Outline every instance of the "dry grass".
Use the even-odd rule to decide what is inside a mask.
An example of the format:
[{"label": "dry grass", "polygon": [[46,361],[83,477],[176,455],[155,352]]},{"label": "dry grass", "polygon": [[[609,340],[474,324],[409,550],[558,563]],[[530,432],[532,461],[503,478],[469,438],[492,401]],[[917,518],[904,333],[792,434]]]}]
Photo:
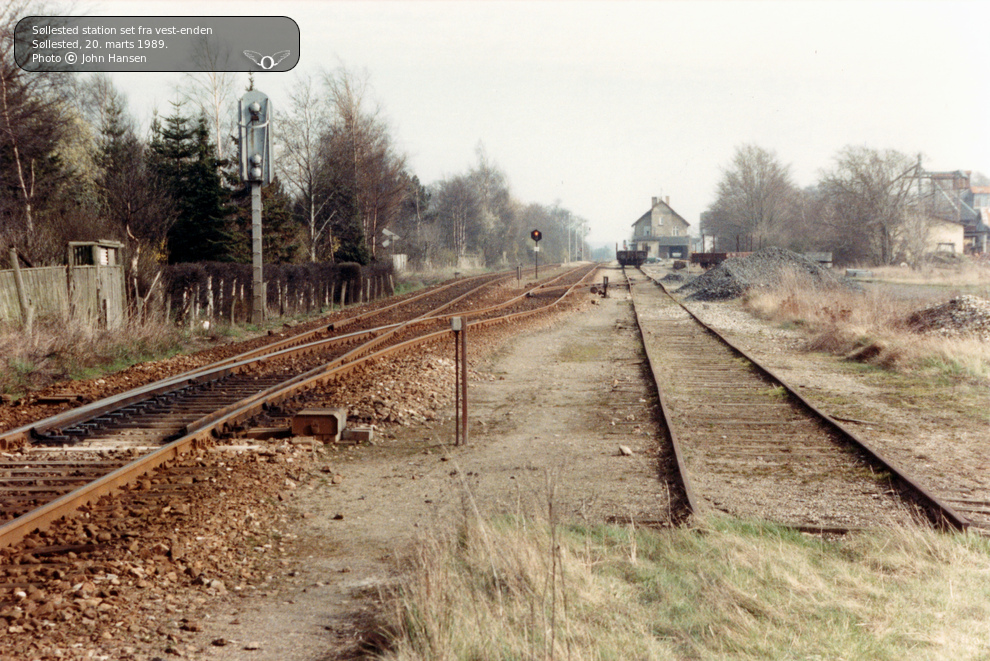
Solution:
[{"label": "dry grass", "polygon": [[123,328],[113,331],[92,328],[84,324],[59,318],[49,318],[36,320],[33,334],[29,336],[16,327],[0,326],[0,391],[17,395],[45,387],[55,382],[67,379],[87,378],[125,368],[136,363],[177,353],[183,338],[181,331],[172,326],[157,322],[129,323]]},{"label": "dry grass", "polygon": [[985,622],[990,620],[990,543],[982,538],[944,534],[921,528],[901,528],[852,535],[837,541],[825,541],[780,527],[716,517],[700,520],[693,528],[659,531],[610,526],[552,525],[543,517],[514,517],[490,521],[470,520],[448,537],[430,537],[408,557],[405,580],[392,598],[390,649],[381,656],[392,660],[596,659],[744,659],[795,658],[898,659],[985,658],[990,648]]},{"label": "dry grass", "polygon": [[954,260],[947,264],[937,264],[929,263],[916,270],[906,267],[897,266],[875,267],[863,267],[873,272],[876,279],[894,283],[943,286],[962,287],[990,287],[990,264],[979,263],[967,259],[963,260]]},{"label": "dry grass", "polygon": [[882,286],[868,288],[862,292],[847,290],[821,290],[807,287],[799,276],[785,277],[777,289],[753,292],[744,301],[745,307],[758,316],[785,326],[803,328],[809,334],[807,349],[841,355],[851,360],[889,369],[935,369],[964,378],[985,379],[990,377],[990,344],[975,337],[947,337],[920,334],[911,330],[906,322],[911,313],[925,305],[919,300],[894,294]]}]

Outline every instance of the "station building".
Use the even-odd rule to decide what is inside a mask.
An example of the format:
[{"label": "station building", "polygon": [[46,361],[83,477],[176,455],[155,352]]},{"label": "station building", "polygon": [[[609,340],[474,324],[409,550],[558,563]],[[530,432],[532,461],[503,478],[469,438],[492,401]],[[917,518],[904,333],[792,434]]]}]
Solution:
[{"label": "station building", "polygon": [[662,200],[658,197],[653,197],[651,208],[634,223],[630,249],[636,251],[646,251],[646,259],[655,258],[667,258],[688,259],[690,255],[691,238],[688,233],[689,223],[669,206],[669,196]]}]

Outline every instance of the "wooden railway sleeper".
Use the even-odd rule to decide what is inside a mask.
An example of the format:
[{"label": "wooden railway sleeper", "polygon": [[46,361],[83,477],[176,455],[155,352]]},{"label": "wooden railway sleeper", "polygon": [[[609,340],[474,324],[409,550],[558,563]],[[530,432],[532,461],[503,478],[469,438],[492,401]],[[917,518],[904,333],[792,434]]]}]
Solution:
[{"label": "wooden railway sleeper", "polygon": [[972,523],[962,516],[943,500],[933,494],[888,458],[883,456],[852,431],[831,417],[814,405],[771,370],[761,365],[748,353],[712,328],[670,295],[662,283],[654,278],[647,276],[650,281],[666,294],[703,328],[741,358],[781,386],[796,403],[813,414],[827,427],[835,431],[859,452],[891,474],[906,497],[927,513],[932,521],[938,525],[964,530]]}]

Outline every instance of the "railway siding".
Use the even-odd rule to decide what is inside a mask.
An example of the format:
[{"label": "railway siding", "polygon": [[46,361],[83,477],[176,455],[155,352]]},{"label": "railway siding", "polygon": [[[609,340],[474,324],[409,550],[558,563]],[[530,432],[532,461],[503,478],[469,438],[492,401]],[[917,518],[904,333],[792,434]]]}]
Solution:
[{"label": "railway siding", "polygon": [[651,281],[635,273],[630,284],[646,348],[664,402],[665,416],[677,441],[696,509],[714,508],[736,516],[761,518],[803,528],[846,529],[906,522],[919,517],[919,511],[882,466],[848,443],[834,427],[808,415],[804,404],[693,320],[688,313]]}]

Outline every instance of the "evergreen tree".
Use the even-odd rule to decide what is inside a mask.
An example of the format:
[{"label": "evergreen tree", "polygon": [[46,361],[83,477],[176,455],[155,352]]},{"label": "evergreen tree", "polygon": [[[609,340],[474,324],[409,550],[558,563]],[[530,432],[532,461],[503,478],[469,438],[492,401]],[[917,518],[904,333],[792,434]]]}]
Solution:
[{"label": "evergreen tree", "polygon": [[347,188],[341,188],[336,196],[338,201],[335,218],[333,234],[336,239],[333,254],[334,260],[340,262],[356,262],[362,264],[368,264],[371,260],[371,254],[364,236],[364,230],[359,211],[354,203],[354,197]]},{"label": "evergreen tree", "polygon": [[204,261],[230,261],[234,259],[233,250],[234,237],[230,226],[234,210],[230,203],[230,192],[223,184],[221,168],[224,163],[217,158],[215,145],[210,141],[209,130],[205,118],[201,117],[194,124],[181,114],[181,104],[175,104],[174,114],[167,118],[164,126],[156,120],[152,125],[151,158],[152,167],[162,179],[175,204],[177,218],[168,234],[169,263]]},{"label": "evergreen tree", "polygon": [[[303,227],[294,217],[292,210],[292,201],[276,176],[270,184],[262,188],[262,253],[264,263],[296,263],[303,259]],[[233,256],[234,261],[248,263],[252,262],[251,227],[252,223],[251,194],[250,185],[244,185],[233,194],[233,201],[237,209]]]}]

